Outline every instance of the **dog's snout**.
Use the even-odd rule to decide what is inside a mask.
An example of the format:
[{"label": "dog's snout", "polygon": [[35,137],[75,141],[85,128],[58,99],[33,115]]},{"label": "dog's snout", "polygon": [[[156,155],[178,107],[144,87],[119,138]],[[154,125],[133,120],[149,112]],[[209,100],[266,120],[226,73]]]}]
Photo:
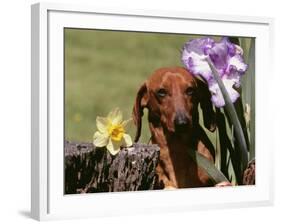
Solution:
[{"label": "dog's snout", "polygon": [[188,121],[187,117],[183,114],[177,114],[175,120],[175,125],[177,125],[181,126],[182,125],[186,125]]},{"label": "dog's snout", "polygon": [[185,130],[190,124],[190,122],[187,116],[183,113],[177,113],[175,117],[174,123],[175,127],[175,129],[181,131],[181,130]]}]

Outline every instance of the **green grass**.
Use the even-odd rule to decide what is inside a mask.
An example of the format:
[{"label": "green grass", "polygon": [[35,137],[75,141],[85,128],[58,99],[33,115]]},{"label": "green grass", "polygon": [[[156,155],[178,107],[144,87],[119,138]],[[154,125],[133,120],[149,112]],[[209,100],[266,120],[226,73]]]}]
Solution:
[{"label": "green grass", "polygon": [[[198,36],[185,35],[165,34],[109,31],[70,29],[65,29],[65,137],[70,140],[87,141],[92,141],[92,136],[96,129],[95,124],[95,120],[96,116],[104,116],[115,107],[119,107],[123,111],[125,119],[131,117],[132,110],[136,94],[141,85],[153,71],[160,67],[177,66],[182,66],[180,58],[182,45],[188,40]],[[144,116],[142,141],[147,142],[150,135],[147,125],[147,118]],[[135,131],[130,130],[132,137]]]}]

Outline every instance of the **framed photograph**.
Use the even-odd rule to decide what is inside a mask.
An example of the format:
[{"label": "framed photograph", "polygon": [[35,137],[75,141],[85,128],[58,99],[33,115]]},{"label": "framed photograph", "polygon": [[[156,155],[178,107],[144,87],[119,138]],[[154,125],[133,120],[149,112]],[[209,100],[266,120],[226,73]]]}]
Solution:
[{"label": "framed photograph", "polygon": [[182,211],[197,209],[271,205],[273,201],[272,153],[273,149],[270,133],[270,106],[270,81],[265,74],[271,74],[272,34],[273,20],[268,18],[177,12],[113,9],[100,9],[95,7],[39,3],[32,6],[32,170],[31,209],[32,217],[39,220],[124,215],[129,214]]}]

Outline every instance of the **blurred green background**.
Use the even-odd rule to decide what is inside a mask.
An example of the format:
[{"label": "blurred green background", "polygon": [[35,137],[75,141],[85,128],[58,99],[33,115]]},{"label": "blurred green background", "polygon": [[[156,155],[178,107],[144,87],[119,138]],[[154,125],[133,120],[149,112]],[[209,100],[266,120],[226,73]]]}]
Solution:
[{"label": "blurred green background", "polygon": [[[91,142],[93,134],[96,130],[95,120],[97,116],[106,116],[108,112],[117,107],[122,110],[124,118],[127,119],[131,117],[134,102],[137,91],[151,73],[155,70],[161,67],[178,66],[183,66],[181,62],[181,50],[185,42],[189,40],[201,36],[191,35],[169,34],[136,32],[110,31],[79,29],[68,29],[64,30],[65,46],[65,137],[67,140],[84,141]],[[150,133],[148,127],[147,114],[145,111],[141,141],[144,142],[149,142]],[[247,55],[251,38],[240,38],[244,46],[245,55]],[[207,133],[213,142],[216,143],[216,133]],[[134,126],[131,125],[129,132],[133,138],[135,131]],[[220,37],[212,37],[216,39],[220,39]]]},{"label": "blurred green background", "polygon": [[[65,29],[65,138],[69,140],[84,141],[92,141],[92,137],[96,129],[95,120],[96,116],[106,116],[108,112],[117,107],[121,109],[126,119],[131,117],[134,102],[137,91],[151,73],[155,70],[161,67],[176,66],[182,66],[181,61],[181,49],[186,41],[199,36],[149,33],[108,31],[94,30],[70,29]],[[141,141],[147,142],[150,136],[145,114],[143,121],[143,128]],[[132,125],[129,131],[132,137],[134,136],[134,129]]]}]

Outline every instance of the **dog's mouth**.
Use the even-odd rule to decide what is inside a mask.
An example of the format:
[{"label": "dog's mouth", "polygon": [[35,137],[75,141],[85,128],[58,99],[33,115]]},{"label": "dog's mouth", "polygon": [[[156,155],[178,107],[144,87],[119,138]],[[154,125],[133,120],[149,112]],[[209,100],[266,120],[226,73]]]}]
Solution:
[{"label": "dog's mouth", "polygon": [[179,134],[188,132],[191,128],[192,127],[192,123],[191,119],[188,118],[185,113],[177,113],[174,121],[174,125],[175,133],[179,133]]},{"label": "dog's mouth", "polygon": [[169,128],[168,126],[166,129],[167,131],[174,136],[181,136],[191,133],[193,128],[192,129],[192,124],[190,123],[187,124],[175,125],[174,126]]},{"label": "dog's mouth", "polygon": [[189,124],[185,124],[181,125],[175,125],[175,134],[178,133],[180,134],[189,132],[190,129],[191,131],[191,125]]},{"label": "dog's mouth", "polygon": [[191,125],[182,125],[178,126],[175,126],[173,130],[169,130],[167,134],[172,137],[178,139],[185,139],[190,137],[188,136],[191,136],[193,132],[193,129]]}]

